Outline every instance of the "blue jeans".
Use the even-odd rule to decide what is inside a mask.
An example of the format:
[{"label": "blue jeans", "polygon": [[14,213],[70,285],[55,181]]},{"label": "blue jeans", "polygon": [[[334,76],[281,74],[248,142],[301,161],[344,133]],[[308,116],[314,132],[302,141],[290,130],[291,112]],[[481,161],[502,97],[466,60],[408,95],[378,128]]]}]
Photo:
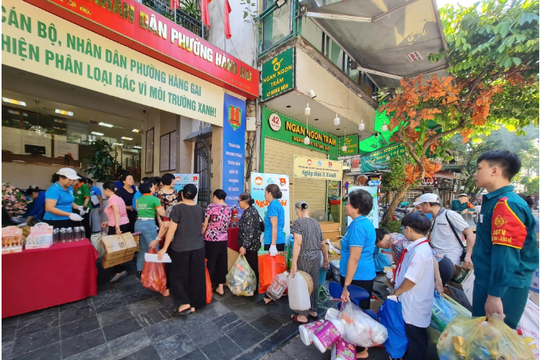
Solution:
[{"label": "blue jeans", "polygon": [[142,271],[144,263],[144,256],[149,250],[149,246],[150,242],[156,239],[158,232],[158,228],[156,225],[154,220],[145,220],[137,219],[135,226],[135,232],[140,232],[141,234],[139,240],[139,251],[137,254],[137,271]]}]

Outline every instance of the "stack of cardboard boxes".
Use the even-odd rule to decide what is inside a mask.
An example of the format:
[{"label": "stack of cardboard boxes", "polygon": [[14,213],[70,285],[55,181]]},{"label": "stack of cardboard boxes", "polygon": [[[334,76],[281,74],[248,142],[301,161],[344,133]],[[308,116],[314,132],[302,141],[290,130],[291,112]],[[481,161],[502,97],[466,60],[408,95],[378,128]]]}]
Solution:
[{"label": "stack of cardboard boxes", "polygon": [[125,233],[121,235],[111,235],[102,238],[103,247],[105,252],[102,259],[102,266],[106,269],[132,260],[135,254],[139,249],[138,236],[134,237],[131,233]]}]

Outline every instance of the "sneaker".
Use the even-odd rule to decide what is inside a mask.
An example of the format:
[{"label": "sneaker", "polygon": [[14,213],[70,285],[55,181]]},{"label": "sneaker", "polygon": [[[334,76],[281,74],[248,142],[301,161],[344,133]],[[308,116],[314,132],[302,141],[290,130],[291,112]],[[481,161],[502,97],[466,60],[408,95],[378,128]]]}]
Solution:
[{"label": "sneaker", "polygon": [[115,274],[115,275],[110,281],[110,283],[113,283],[117,281],[122,277],[127,275],[127,271],[123,271],[120,273]]}]

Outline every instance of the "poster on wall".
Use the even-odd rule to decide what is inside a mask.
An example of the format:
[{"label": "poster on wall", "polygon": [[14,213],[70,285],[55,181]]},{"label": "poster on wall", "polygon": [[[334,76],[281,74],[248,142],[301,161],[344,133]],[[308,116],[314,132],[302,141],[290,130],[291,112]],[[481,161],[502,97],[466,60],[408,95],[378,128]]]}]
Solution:
[{"label": "poster on wall", "polygon": [[[378,194],[378,186],[350,186],[348,192],[350,195],[353,191],[360,190],[364,190],[368,192],[372,195],[373,199],[373,207],[371,211],[368,215],[368,219],[372,222],[375,228],[379,228]],[[347,227],[352,222],[352,218],[347,216]]]},{"label": "poster on wall", "polygon": [[[195,202],[199,201],[198,200],[199,182],[199,175],[197,174],[172,174],[175,176],[174,187],[178,192],[180,193],[187,184],[192,184],[196,185],[197,189],[197,195],[195,199]],[[181,199],[181,195],[179,194],[179,199]]]},{"label": "poster on wall", "polygon": [[245,121],[246,117],[245,113],[246,107],[245,101],[227,94],[225,93],[224,104],[223,139],[223,159],[222,168],[223,178],[222,183],[223,189],[227,194],[225,202],[230,206],[238,206],[238,198],[240,194],[244,192],[244,174],[245,152]]},{"label": "poster on wall", "polygon": [[285,217],[284,222],[284,231],[287,246],[289,244],[290,234],[290,203],[289,176],[281,174],[251,173],[251,181],[250,185],[252,198],[255,202],[254,206],[257,210],[262,218],[264,219],[269,204],[265,199],[265,188],[270,184],[278,184],[283,195],[279,200],[284,208],[284,213]]},{"label": "poster on wall", "polygon": [[160,172],[162,172],[171,170],[170,167],[170,134],[168,133],[166,134],[161,136],[160,139]]},{"label": "poster on wall", "polygon": [[293,176],[296,178],[303,178],[338,181],[341,181],[343,176],[342,163],[341,161],[314,158],[294,155]]}]

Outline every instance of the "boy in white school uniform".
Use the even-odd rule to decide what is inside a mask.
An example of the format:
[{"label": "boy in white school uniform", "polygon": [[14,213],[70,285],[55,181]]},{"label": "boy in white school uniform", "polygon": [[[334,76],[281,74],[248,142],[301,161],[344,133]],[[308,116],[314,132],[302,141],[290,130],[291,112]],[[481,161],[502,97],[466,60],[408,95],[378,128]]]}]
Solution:
[{"label": "boy in white school uniform", "polygon": [[426,236],[431,226],[431,222],[425,215],[415,212],[404,217],[402,221],[402,231],[409,243],[402,253],[396,274],[396,288],[393,294],[398,296],[398,300],[402,305],[402,313],[405,324],[407,338],[409,342],[407,351],[403,360],[421,360],[426,359],[428,348],[428,329],[430,322],[434,297],[434,274],[432,250]]}]

